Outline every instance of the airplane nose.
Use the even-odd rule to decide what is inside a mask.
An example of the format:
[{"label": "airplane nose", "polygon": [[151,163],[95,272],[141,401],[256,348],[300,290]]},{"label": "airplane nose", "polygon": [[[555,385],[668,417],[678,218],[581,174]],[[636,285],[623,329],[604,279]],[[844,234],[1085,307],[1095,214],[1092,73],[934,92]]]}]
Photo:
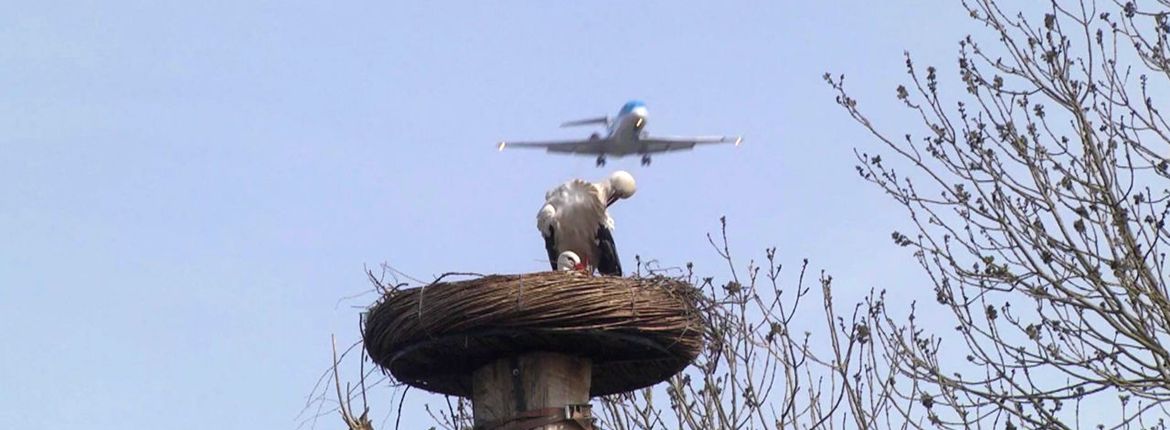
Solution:
[{"label": "airplane nose", "polygon": [[631,112],[631,114],[635,119],[635,128],[641,129],[645,124],[646,120],[648,116],[646,111],[643,107],[643,109],[636,109]]}]

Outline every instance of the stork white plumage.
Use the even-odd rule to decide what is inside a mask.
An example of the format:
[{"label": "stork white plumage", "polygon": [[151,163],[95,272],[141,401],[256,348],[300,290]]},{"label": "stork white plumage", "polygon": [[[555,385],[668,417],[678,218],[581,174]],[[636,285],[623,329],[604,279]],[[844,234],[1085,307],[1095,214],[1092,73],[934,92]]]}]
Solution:
[{"label": "stork white plumage", "polygon": [[607,208],[620,199],[628,198],[636,192],[636,185],[632,175],[624,171],[615,171],[604,182],[592,183],[577,179],[569,181],[547,192],[546,201],[537,216],[537,226],[544,240],[550,264],[553,270],[565,270],[567,265],[572,264],[574,269],[583,269],[591,273],[595,268],[601,275],[622,276],[622,271],[612,234],[614,223],[608,212]]}]

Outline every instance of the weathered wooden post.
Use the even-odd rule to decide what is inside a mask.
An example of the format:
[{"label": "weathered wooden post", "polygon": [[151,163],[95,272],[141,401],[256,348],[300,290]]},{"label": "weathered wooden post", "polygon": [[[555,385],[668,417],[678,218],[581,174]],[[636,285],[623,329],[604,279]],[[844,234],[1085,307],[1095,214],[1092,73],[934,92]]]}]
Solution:
[{"label": "weathered wooden post", "polygon": [[524,275],[498,275],[387,293],[366,315],[364,342],[370,357],[401,382],[433,392],[471,398],[476,430],[594,429],[589,397],[630,391],[659,383],[687,367],[703,346],[703,322],[696,305],[701,294],[687,283],[665,278],[594,277],[575,272],[548,272]]},{"label": "weathered wooden post", "polygon": [[[515,423],[517,428],[536,428],[552,430],[586,428],[584,421],[589,419],[588,412],[580,407],[589,403],[589,389],[591,381],[591,360],[585,358],[546,352],[535,352],[496,360],[479,368],[473,373],[472,386],[473,413],[477,424],[490,428],[493,423]],[[568,423],[564,420],[580,420]]]}]

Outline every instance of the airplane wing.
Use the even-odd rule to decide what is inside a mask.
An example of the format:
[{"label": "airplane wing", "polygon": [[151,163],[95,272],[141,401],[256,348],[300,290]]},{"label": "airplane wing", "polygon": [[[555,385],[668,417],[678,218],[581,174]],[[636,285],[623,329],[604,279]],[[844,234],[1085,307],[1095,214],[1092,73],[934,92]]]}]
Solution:
[{"label": "airplane wing", "polygon": [[599,154],[603,152],[604,146],[608,139],[583,139],[579,140],[554,141],[534,142],[500,142],[498,148],[501,151],[508,147],[525,148],[544,148],[547,152],[558,153],[591,154]]},{"label": "airplane wing", "polygon": [[737,136],[698,136],[694,137],[648,137],[639,139],[639,142],[646,145],[646,151],[652,153],[673,151],[691,149],[697,145],[702,144],[734,143],[737,147],[742,142],[742,138]]}]

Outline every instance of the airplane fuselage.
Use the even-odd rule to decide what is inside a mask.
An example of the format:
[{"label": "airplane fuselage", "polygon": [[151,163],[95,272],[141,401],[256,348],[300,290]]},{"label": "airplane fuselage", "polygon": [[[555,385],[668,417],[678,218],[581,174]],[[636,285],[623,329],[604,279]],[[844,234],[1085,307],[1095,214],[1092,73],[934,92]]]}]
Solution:
[{"label": "airplane fuselage", "polygon": [[648,116],[648,111],[645,105],[637,101],[632,101],[623,106],[618,115],[607,128],[607,143],[603,146],[605,155],[617,157],[635,154],[644,154],[648,152],[644,145],[639,143],[639,139],[646,124]]}]

